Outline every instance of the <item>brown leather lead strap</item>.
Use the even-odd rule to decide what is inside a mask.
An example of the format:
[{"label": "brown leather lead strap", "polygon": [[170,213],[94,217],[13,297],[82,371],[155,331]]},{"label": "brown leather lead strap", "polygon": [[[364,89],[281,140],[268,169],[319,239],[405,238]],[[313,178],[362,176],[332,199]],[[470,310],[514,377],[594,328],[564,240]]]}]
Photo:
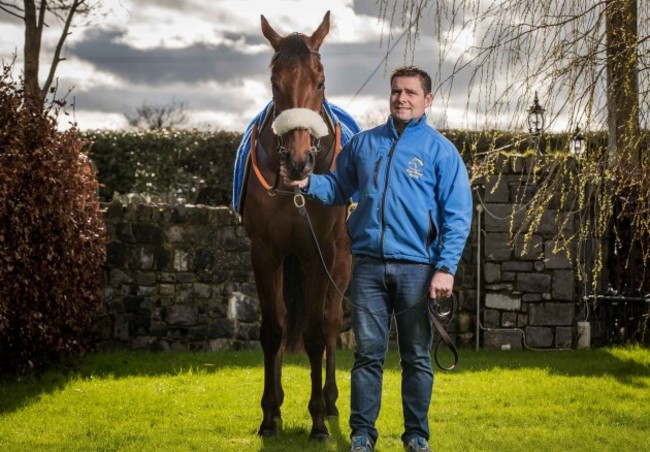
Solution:
[{"label": "brown leather lead strap", "polygon": [[[440,369],[448,371],[453,370],[458,363],[459,357],[457,348],[440,322],[439,319],[440,314],[434,309],[435,304],[430,301],[429,301],[428,305],[431,316],[432,325],[438,335],[438,339],[434,353],[434,358],[437,365]],[[440,347],[443,342],[449,349],[454,356],[454,361],[451,366],[447,367],[441,365],[439,359],[438,354]],[[452,310],[448,315],[452,315]]]}]

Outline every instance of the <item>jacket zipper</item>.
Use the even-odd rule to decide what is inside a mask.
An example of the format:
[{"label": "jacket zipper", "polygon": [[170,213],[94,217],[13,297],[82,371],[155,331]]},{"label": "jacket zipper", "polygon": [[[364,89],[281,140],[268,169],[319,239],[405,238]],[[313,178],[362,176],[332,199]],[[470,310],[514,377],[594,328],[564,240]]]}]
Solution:
[{"label": "jacket zipper", "polygon": [[382,259],[385,259],[384,251],[384,247],[385,223],[385,208],[386,194],[388,186],[388,182],[390,169],[392,162],[394,151],[398,143],[400,138],[404,135],[403,131],[394,142],[389,152],[387,164],[385,181],[384,186],[382,197],[381,219],[382,229],[381,227],[380,248],[380,254]]},{"label": "jacket zipper", "polygon": [[428,212],[429,222],[429,226],[427,236],[426,244],[426,248],[430,262],[432,257],[431,255],[430,248],[435,241],[438,235],[438,231],[433,218],[433,213],[431,209]]},{"label": "jacket zipper", "polygon": [[378,184],[379,171],[382,160],[382,156],[376,161],[374,171],[374,176],[373,180],[374,188],[378,190],[379,189]]}]

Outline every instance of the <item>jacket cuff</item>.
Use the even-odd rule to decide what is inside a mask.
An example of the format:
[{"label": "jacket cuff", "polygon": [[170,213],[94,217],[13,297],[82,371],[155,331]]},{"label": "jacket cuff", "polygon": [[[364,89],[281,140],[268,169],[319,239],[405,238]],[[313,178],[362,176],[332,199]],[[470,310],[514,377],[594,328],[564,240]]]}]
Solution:
[{"label": "jacket cuff", "polygon": [[443,264],[439,264],[435,266],[435,271],[438,272],[449,274],[453,276],[455,276],[455,269],[450,269],[447,265]]},{"label": "jacket cuff", "polygon": [[309,190],[311,180],[311,176],[308,176],[306,185],[302,188],[301,187],[301,191],[303,194],[307,194]]}]

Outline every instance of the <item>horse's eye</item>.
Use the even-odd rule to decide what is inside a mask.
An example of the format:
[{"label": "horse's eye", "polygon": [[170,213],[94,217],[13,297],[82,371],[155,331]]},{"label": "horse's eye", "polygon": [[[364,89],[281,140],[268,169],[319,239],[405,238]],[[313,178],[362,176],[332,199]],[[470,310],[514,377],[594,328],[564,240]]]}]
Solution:
[{"label": "horse's eye", "polygon": [[320,90],[324,90],[325,86],[325,82],[323,81],[322,81],[318,84],[317,89]]},{"label": "horse's eye", "polygon": [[274,93],[279,91],[278,85],[274,82],[271,83],[272,90]]}]

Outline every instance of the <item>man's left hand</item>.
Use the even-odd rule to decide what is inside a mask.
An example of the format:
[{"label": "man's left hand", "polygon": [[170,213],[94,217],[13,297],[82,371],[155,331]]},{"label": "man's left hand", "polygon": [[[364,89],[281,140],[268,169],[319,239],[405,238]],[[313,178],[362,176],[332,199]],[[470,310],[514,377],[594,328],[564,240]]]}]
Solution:
[{"label": "man's left hand", "polygon": [[436,271],[433,276],[430,284],[429,297],[436,299],[441,299],[451,297],[454,284],[454,277],[452,274],[440,271]]}]

